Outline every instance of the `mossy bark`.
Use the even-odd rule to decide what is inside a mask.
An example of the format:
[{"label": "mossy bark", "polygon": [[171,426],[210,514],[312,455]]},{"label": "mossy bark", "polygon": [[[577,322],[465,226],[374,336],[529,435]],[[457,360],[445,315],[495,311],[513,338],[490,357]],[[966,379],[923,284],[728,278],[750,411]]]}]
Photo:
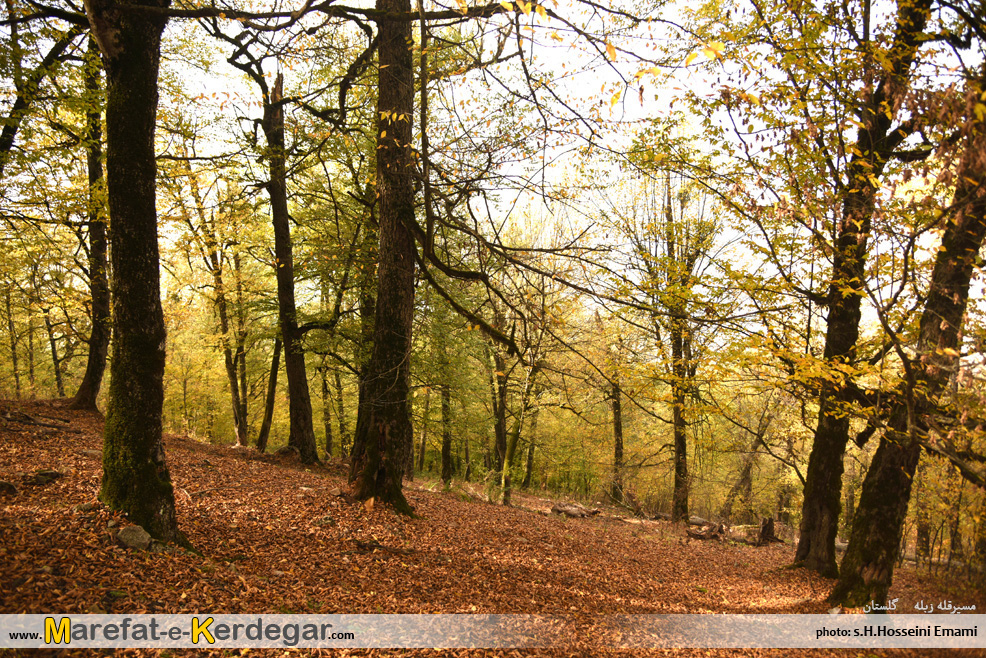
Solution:
[{"label": "mossy bark", "polygon": [[[411,228],[415,222],[411,120],[413,109],[413,82],[410,22],[401,20],[383,20],[379,23],[378,52],[377,177],[379,249],[373,351],[367,366],[352,455],[350,479],[354,493],[359,500],[373,498],[392,505],[399,513],[413,513],[402,492],[404,469],[413,431],[408,401],[409,387],[409,362],[414,304],[415,243]],[[386,13],[407,15],[410,11],[409,0],[377,0],[376,8]]]},{"label": "mossy bark", "polygon": [[[109,401],[104,436],[101,500],[111,508],[126,513],[129,519],[160,540],[188,544],[178,527],[171,480],[162,443],[163,376],[165,364],[165,326],[160,298],[159,261],[155,199],[156,169],[154,137],[158,97],[157,84],[161,35],[167,19],[139,11],[124,11],[101,0],[91,0],[85,4],[95,38],[102,52],[107,76],[106,141],[107,185],[110,216],[112,220],[113,355],[110,371]],[[167,6],[167,2],[156,2],[153,7]]]}]

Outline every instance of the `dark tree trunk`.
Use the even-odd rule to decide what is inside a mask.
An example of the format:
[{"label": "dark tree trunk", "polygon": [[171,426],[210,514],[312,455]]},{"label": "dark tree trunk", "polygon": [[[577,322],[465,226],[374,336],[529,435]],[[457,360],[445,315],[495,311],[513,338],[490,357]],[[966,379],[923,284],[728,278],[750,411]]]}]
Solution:
[{"label": "dark tree trunk", "polygon": [[239,414],[244,430],[244,445],[248,445],[249,424],[248,407],[248,386],[246,360],[246,342],[247,336],[245,303],[243,294],[242,275],[239,250],[233,252],[233,263],[235,283],[237,329],[236,334],[236,352],[234,357],[237,365],[240,389],[239,399],[240,405]]},{"label": "dark tree trunk", "polygon": [[323,362],[319,369],[321,383],[322,405],[322,416],[324,432],[324,447],[326,458],[330,458],[332,454],[333,438],[333,433],[330,410],[332,405],[332,401],[330,397],[330,390],[328,378],[328,369],[323,358]]},{"label": "dark tree trunk", "polygon": [[897,558],[913,480],[920,456],[919,435],[928,432],[921,418],[935,409],[958,363],[956,350],[967,304],[971,276],[986,233],[986,121],[976,114],[976,105],[986,89],[986,75],[980,73],[978,78],[968,81],[967,110],[963,149],[956,171],[955,214],[946,225],[931,277],[930,287],[920,319],[915,361],[908,363],[906,386],[893,409],[863,485],[855,520],[838,582],[830,597],[833,602],[856,606],[872,601],[883,604],[886,600]]},{"label": "dark tree trunk", "polygon": [[[622,410],[622,392],[618,375],[614,375],[611,391],[611,401],[614,441],[614,452],[613,479],[611,491],[611,496],[616,503],[622,503],[624,499],[623,480],[623,462],[624,456]],[[529,463],[527,477],[525,477],[525,487],[530,473],[530,465]]]},{"label": "dark tree trunk", "polygon": [[531,483],[533,475],[535,446],[536,446],[535,435],[540,408],[540,405],[536,405],[532,411],[531,417],[531,421],[528,434],[528,447],[525,468],[525,475],[520,488],[528,488]]},{"label": "dark tree trunk", "polygon": [[431,390],[430,387],[426,389],[424,407],[422,415],[420,437],[420,444],[418,462],[418,471],[423,473],[424,471],[427,440],[428,418],[430,403],[430,396]]},{"label": "dark tree trunk", "polygon": [[[100,499],[112,509],[121,511],[155,537],[165,541],[189,544],[178,528],[173,492],[162,441],[163,378],[165,363],[165,326],[160,298],[159,261],[155,199],[156,169],[154,137],[158,96],[157,85],[161,35],[167,19],[155,14],[109,8],[104,0],[91,0],[85,4],[95,38],[103,54],[107,80],[107,187],[112,228],[113,353],[103,451],[103,475]],[[150,6],[167,6],[165,1]]]},{"label": "dark tree trunk", "polygon": [[87,106],[87,133],[86,137],[88,180],[89,185],[87,226],[89,246],[88,253],[88,273],[91,301],[91,319],[92,325],[88,346],[88,356],[86,370],[78,389],[70,403],[70,408],[94,410],[104,374],[110,339],[111,321],[108,276],[108,251],[106,218],[101,190],[103,185],[100,71],[98,47],[90,37],[84,72]]},{"label": "dark tree trunk", "polygon": [[265,408],[261,428],[258,435],[256,446],[257,450],[262,453],[266,451],[267,444],[271,427],[275,403],[277,382],[282,344],[281,336],[276,336],[275,341],[270,370],[265,402]]},{"label": "dark tree trunk", "polygon": [[12,311],[11,292],[9,286],[5,291],[5,303],[7,316],[11,355],[11,362],[15,385],[15,394],[18,400],[21,396],[21,385],[18,365],[17,342],[18,344],[16,329]]},{"label": "dark tree trunk", "polygon": [[442,446],[441,453],[442,457],[441,478],[447,488],[450,484],[453,472],[452,457],[452,426],[450,385],[446,383],[441,386],[442,437]]},{"label": "dark tree trunk", "polygon": [[674,487],[672,505],[672,521],[687,521],[689,517],[688,506],[689,488],[687,458],[687,425],[685,414],[688,374],[688,365],[685,359],[685,320],[681,317],[672,317],[671,324],[672,358],[673,377],[671,385],[673,409],[672,418],[674,441]]},{"label": "dark tree trunk", "polygon": [[493,370],[490,376],[490,385],[494,417],[494,435],[495,439],[494,448],[494,464],[495,470],[502,472],[507,449],[506,409],[507,405],[507,385],[506,362],[495,346],[491,346]]},{"label": "dark tree trunk", "polygon": [[344,458],[347,453],[349,440],[348,437],[348,429],[346,424],[343,391],[340,374],[337,369],[334,376],[336,403],[336,412],[339,432],[340,454]]},{"label": "dark tree trunk", "polygon": [[[402,20],[379,21],[378,51],[377,176],[379,239],[377,301],[372,356],[368,365],[365,386],[365,400],[360,409],[353,451],[351,478],[354,494],[360,499],[374,498],[393,505],[398,512],[412,512],[401,490],[407,448],[413,432],[408,402],[409,384],[409,366],[414,306],[415,243],[410,227],[415,223],[411,120],[413,109],[413,81],[410,22]],[[409,0],[377,0],[376,8],[384,12],[407,15],[410,11]]]},{"label": "dark tree trunk", "polygon": [[57,394],[59,398],[65,397],[64,383],[63,382],[61,361],[58,355],[58,350],[57,341],[54,334],[54,328],[50,319],[50,310],[46,308],[44,311],[44,323],[53,365],[53,369],[56,385]]},{"label": "dark tree trunk", "polygon": [[[926,24],[931,0],[899,4],[896,33],[890,59],[874,89],[864,101],[861,114],[863,122],[848,168],[842,216],[834,249],[831,282],[828,292],[828,312],[824,360],[832,366],[854,365],[855,361],[870,229],[877,191],[875,183],[882,174],[887,160],[895,147],[889,138],[893,117],[885,108],[896,108],[907,87],[906,82]],[[845,412],[852,401],[848,389],[826,378],[820,390],[818,419],[806,476],[800,533],[795,562],[830,578],[837,575],[835,541],[838,530],[844,451],[849,438],[849,415]]]},{"label": "dark tree trunk", "polygon": [[298,328],[296,313],[294,288],[293,252],[290,230],[290,217],[287,204],[286,165],[282,78],[278,73],[270,99],[265,99],[262,125],[268,144],[269,176],[268,191],[270,198],[275,241],[276,273],[281,334],[284,345],[284,357],[289,399],[290,431],[288,445],[298,450],[302,463],[313,463],[319,461],[313,426],[311,403],[302,342],[303,335]]}]

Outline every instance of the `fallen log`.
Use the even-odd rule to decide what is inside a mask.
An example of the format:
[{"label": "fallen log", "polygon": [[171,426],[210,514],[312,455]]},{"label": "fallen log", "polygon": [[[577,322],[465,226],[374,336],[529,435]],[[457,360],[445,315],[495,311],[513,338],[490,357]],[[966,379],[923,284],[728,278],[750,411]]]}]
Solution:
[{"label": "fallen log", "polygon": [[583,518],[599,514],[599,509],[591,509],[576,503],[557,503],[550,508],[552,513],[564,515],[573,518]]},{"label": "fallen log", "polygon": [[723,524],[711,524],[696,530],[686,526],[686,533],[689,537],[697,539],[706,540],[712,539],[721,540],[725,537],[727,530]]}]

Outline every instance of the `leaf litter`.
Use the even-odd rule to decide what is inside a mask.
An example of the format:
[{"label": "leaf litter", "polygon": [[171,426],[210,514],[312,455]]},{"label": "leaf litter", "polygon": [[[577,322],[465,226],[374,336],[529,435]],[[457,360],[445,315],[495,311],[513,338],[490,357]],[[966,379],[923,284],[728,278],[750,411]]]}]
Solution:
[{"label": "leaf litter", "polygon": [[[68,410],[52,402],[0,404],[0,480],[14,486],[0,490],[0,613],[310,614],[467,613],[560,615],[566,618],[573,634],[564,648],[519,650],[291,650],[293,654],[341,656],[606,656],[615,655],[736,656],[886,656],[983,655],[980,650],[642,650],[616,649],[620,637],[604,637],[594,621],[613,614],[827,613],[825,598],[833,582],[803,570],[786,568],[793,556],[790,545],[755,546],[692,540],[670,522],[622,519],[615,510],[589,518],[571,519],[547,513],[554,501],[515,493],[516,508],[480,503],[467,484],[447,493],[420,481],[407,483],[406,494],[418,518],[398,516],[385,506],[361,504],[346,495],[346,467],[338,460],[307,468],[290,458],[261,455],[250,449],[216,446],[173,435],[164,437],[180,525],[200,554],[156,548],[149,551],[126,549],[115,538],[127,521],[98,504],[102,418],[96,414]],[[932,579],[907,567],[898,571],[891,594],[905,610],[921,599],[959,598],[984,610],[983,596]],[[228,650],[167,650],[165,655],[240,655]],[[250,655],[285,655],[285,650],[253,650]],[[125,655],[157,655],[157,651],[130,649]]]}]

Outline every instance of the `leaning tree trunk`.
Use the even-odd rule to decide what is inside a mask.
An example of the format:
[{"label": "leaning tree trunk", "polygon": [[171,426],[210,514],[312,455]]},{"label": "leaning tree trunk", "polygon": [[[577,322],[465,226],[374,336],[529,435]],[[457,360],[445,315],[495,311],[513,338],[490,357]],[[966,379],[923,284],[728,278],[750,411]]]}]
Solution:
[{"label": "leaning tree trunk", "polygon": [[[413,105],[413,81],[410,22],[403,20],[381,20],[379,24],[378,49],[377,174],[379,250],[378,280],[372,357],[368,364],[363,403],[360,407],[352,456],[351,481],[354,493],[358,499],[376,498],[391,504],[401,513],[412,513],[402,491],[405,453],[413,432],[408,402],[409,384],[409,360],[412,332],[416,248],[411,228],[415,221],[411,120]],[[407,15],[411,10],[409,0],[377,0],[376,9],[386,13]]]},{"label": "leaning tree trunk", "polygon": [[882,604],[886,601],[900,544],[914,476],[920,456],[919,434],[926,433],[927,427],[921,420],[924,414],[933,412],[947,387],[949,378],[958,365],[956,350],[967,304],[971,276],[986,234],[986,121],[975,111],[986,86],[986,74],[969,82],[967,93],[967,124],[964,128],[964,149],[956,171],[955,215],[946,227],[931,276],[930,288],[920,320],[916,359],[909,364],[907,390],[901,391],[864,482],[840,578],[830,597],[831,601],[851,606],[860,606],[870,601]]},{"label": "leaning tree trunk", "polygon": [[100,74],[98,46],[90,39],[84,67],[84,74],[87,104],[87,132],[86,136],[88,181],[89,185],[87,226],[89,246],[88,257],[88,272],[91,300],[91,316],[92,326],[89,339],[87,364],[84,376],[70,404],[70,408],[95,410],[105,368],[109,345],[111,327],[109,286],[107,277],[108,249],[105,214],[100,189],[103,185]]},{"label": "leaning tree trunk", "polygon": [[283,105],[283,77],[278,73],[271,97],[266,100],[262,125],[268,144],[268,151],[270,180],[268,186],[275,240],[276,274],[280,323],[289,400],[290,431],[288,445],[298,450],[302,463],[313,463],[319,461],[312,417],[312,410],[301,334],[297,322],[294,289],[293,252],[290,231],[290,218],[287,201],[284,120]]},{"label": "leaning tree trunk", "polygon": [[267,444],[271,427],[276,397],[276,390],[282,343],[281,337],[277,336],[275,339],[267,389],[265,400],[265,408],[261,427],[257,439],[256,447],[258,451],[262,453],[266,451]]},{"label": "leaning tree trunk", "polygon": [[[894,116],[908,87],[906,83],[926,24],[931,0],[916,0],[898,5],[894,42],[877,82],[859,107],[863,122],[847,170],[843,211],[834,248],[831,282],[828,292],[828,317],[823,360],[835,367],[855,364],[870,228],[880,178],[896,144],[891,129]],[[849,389],[827,379],[820,390],[818,418],[806,476],[800,535],[794,562],[828,577],[837,576],[835,544],[839,521],[844,452],[849,439],[850,419],[846,412],[851,400]]]},{"label": "leaning tree trunk", "polygon": [[[104,0],[88,0],[86,6],[94,36],[102,51],[107,75],[107,184],[110,216],[112,220],[113,353],[103,451],[103,475],[100,499],[112,509],[121,511],[157,539],[188,544],[178,528],[173,491],[162,442],[163,377],[165,365],[165,325],[160,298],[159,261],[155,199],[156,169],[154,138],[158,94],[157,87],[161,35],[167,18],[139,11],[121,11],[120,2],[111,6]],[[146,4],[155,7],[168,6],[166,1]]]}]

